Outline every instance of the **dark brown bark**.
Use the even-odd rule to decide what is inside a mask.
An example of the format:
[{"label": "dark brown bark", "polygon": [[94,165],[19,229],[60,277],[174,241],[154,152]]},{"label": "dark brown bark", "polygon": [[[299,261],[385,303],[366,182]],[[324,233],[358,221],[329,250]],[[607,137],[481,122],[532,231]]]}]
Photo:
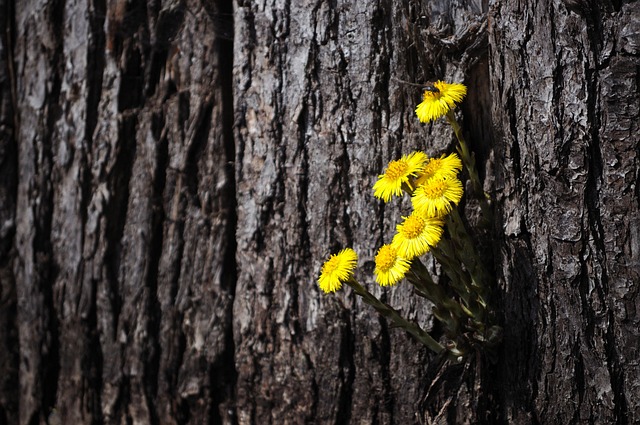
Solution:
[{"label": "dark brown bark", "polygon": [[[18,352],[17,348],[18,336],[16,320],[17,306],[16,286],[11,265],[13,239],[15,234],[15,219],[17,176],[17,150],[15,134],[16,125],[14,112],[15,92],[13,66],[10,60],[13,34],[9,31],[3,31],[0,35],[0,75],[4,77],[0,79],[0,354],[0,423],[16,423],[18,416],[18,367]],[[0,28],[8,28],[8,23],[13,19],[11,6],[2,0],[0,4]]]},{"label": "dark brown bark", "polygon": [[[633,423],[640,420],[638,353],[639,212],[638,165],[640,2],[544,1],[530,4],[471,2],[281,2],[180,0],[163,2],[33,0],[28,2],[1,1],[0,78],[0,423],[85,424],[462,423]],[[440,336],[429,309],[405,285],[384,289],[372,285],[373,255],[388,240],[407,205],[379,204],[370,188],[387,161],[419,148],[432,155],[453,150],[453,134],[444,121],[420,126],[413,112],[421,91],[401,81],[421,83],[438,78],[466,82],[470,93],[458,113],[496,211],[492,231],[475,235],[496,280],[496,318],[504,328],[504,341],[495,354],[473,355],[462,365],[447,364],[381,318],[347,289],[330,297],[319,292],[315,281],[323,259],[343,246],[352,246],[360,255],[358,277],[376,294]],[[465,207],[471,223],[478,212],[470,200]]]},{"label": "dark brown bark", "polygon": [[[505,2],[497,7],[489,39],[493,50],[491,87],[495,97],[493,112],[499,159],[496,186],[499,228],[502,234],[498,272],[502,286],[505,314],[505,347],[501,380],[515,391],[503,393],[505,418],[515,422],[606,423],[634,423],[639,420],[638,373],[638,234],[638,119],[639,3],[580,2],[584,6],[569,14],[561,3],[549,2],[518,8]],[[515,18],[525,27],[508,25]]]},{"label": "dark brown bark", "polygon": [[15,271],[17,284],[20,373],[20,423],[44,422],[50,415],[65,423],[182,423],[192,417],[195,421],[221,421],[233,388],[231,306],[235,275],[234,206],[230,109],[231,43],[216,36],[212,16],[230,12],[215,4],[207,11],[201,5],[177,3],[169,5],[116,2],[67,2],[19,4],[15,17],[16,44],[13,59],[16,65],[19,162]]}]

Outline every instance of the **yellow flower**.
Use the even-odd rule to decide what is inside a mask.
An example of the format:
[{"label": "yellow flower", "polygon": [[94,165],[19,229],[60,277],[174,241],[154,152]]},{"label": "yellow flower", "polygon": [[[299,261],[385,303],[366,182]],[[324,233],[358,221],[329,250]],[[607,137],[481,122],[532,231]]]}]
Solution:
[{"label": "yellow flower", "polygon": [[428,157],[424,152],[417,151],[410,154],[402,156],[401,159],[389,162],[384,174],[380,175],[378,180],[373,187],[375,197],[380,198],[387,202],[391,199],[392,195],[398,196],[402,194],[402,184],[408,181],[410,177],[414,177],[423,170],[424,164]]},{"label": "yellow flower", "polygon": [[423,93],[423,101],[416,107],[416,114],[421,122],[425,123],[443,116],[462,101],[467,92],[466,86],[458,83],[446,83],[442,81],[437,81]]},{"label": "yellow flower", "polygon": [[375,258],[375,262],[376,266],[374,272],[376,276],[376,281],[382,286],[387,286],[394,285],[403,278],[410,267],[410,263],[405,259],[398,256],[396,249],[395,249],[389,245],[383,245],[379,250]]},{"label": "yellow flower", "polygon": [[404,218],[403,223],[397,225],[397,233],[394,237],[391,246],[396,249],[399,256],[409,260],[422,255],[429,251],[430,247],[436,245],[442,237],[444,221],[438,217],[426,217],[415,210],[410,216]]},{"label": "yellow flower", "polygon": [[455,178],[461,170],[463,166],[462,162],[457,154],[453,153],[447,156],[444,154],[439,158],[429,158],[422,172],[418,177],[415,184],[418,186],[422,184],[427,180],[434,177],[451,178]]},{"label": "yellow flower", "polygon": [[412,198],[412,204],[415,211],[428,217],[441,216],[445,215],[450,212],[452,208],[452,204],[457,205],[461,200],[463,193],[462,183],[456,178],[449,178],[433,177],[425,182],[414,191]]},{"label": "yellow flower", "polygon": [[341,289],[342,283],[350,278],[353,274],[357,261],[357,253],[351,248],[342,249],[338,254],[334,254],[323,264],[319,280],[318,278],[319,287],[326,293],[334,292]]}]

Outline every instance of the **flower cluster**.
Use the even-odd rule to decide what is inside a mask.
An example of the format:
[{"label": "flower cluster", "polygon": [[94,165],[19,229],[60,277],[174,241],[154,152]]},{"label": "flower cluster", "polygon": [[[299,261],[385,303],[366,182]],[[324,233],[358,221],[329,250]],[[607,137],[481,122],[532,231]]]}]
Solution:
[{"label": "flower cluster", "polygon": [[[403,222],[397,225],[397,231],[390,244],[382,246],[375,257],[375,269],[376,281],[382,286],[394,285],[404,277],[409,268],[410,260],[425,254],[440,241],[443,233],[444,218],[461,199],[463,194],[462,184],[457,176],[462,167],[462,163],[456,154],[443,155],[439,158],[430,158],[423,152],[418,151],[404,156],[398,160],[391,161],[384,172],[373,186],[375,196],[387,202],[394,196],[402,195],[402,188],[412,196],[413,213],[403,218]],[[333,292],[341,288],[341,283],[349,277],[349,267],[355,268],[357,257],[354,250],[342,250],[338,255],[332,255],[323,266],[318,286],[326,293]]]},{"label": "flower cluster", "polygon": [[[399,196],[402,192],[395,189],[403,186],[411,196],[413,211],[409,216],[403,217],[403,222],[397,225],[397,232],[389,246],[391,251],[383,246],[376,257],[376,280],[383,286],[393,285],[403,278],[408,268],[403,264],[426,253],[441,240],[443,232],[444,218],[461,200],[463,193],[462,184],[457,176],[462,168],[462,163],[457,154],[443,155],[439,158],[429,158],[424,152],[415,152],[390,163],[385,171],[374,185],[374,195],[387,203],[391,198],[391,194]],[[392,251],[396,261],[390,261]],[[403,170],[402,174],[396,171]]]},{"label": "flower cluster", "polygon": [[[412,211],[396,227],[396,232],[390,242],[379,248],[375,257],[375,280],[381,287],[392,286],[405,278],[415,287],[415,293],[428,299],[434,304],[434,316],[443,323],[450,339],[445,348],[417,325],[405,319],[394,309],[378,299],[357,282],[354,276],[358,255],[350,247],[331,256],[323,265],[318,283],[323,292],[330,293],[341,289],[343,283],[348,285],[368,304],[438,354],[444,350],[458,360],[464,353],[461,347],[468,347],[467,335],[475,335],[473,341],[498,340],[485,335],[497,335],[499,327],[485,327],[487,274],[474,249],[474,245],[456,208],[463,196],[463,184],[458,175],[465,167],[475,188],[480,186],[472,154],[467,147],[452,110],[466,96],[466,87],[461,84],[451,84],[438,81],[425,89],[422,101],[415,110],[420,122],[427,122],[446,115],[459,141],[458,152],[431,158],[424,152],[416,151],[390,162],[373,186],[374,196],[386,202],[406,194],[411,198]],[[418,258],[431,251],[449,280],[447,286],[436,284]]]}]

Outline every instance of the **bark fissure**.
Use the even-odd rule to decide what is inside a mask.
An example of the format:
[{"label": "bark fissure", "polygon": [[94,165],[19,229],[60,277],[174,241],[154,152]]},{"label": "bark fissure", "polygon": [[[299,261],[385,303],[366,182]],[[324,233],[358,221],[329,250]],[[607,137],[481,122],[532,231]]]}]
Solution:
[{"label": "bark fissure", "polygon": [[134,162],[137,150],[135,144],[129,142],[135,135],[135,128],[137,120],[129,114],[124,114],[118,129],[115,157],[112,168],[108,170],[107,181],[110,195],[105,206],[105,220],[106,224],[105,235],[105,277],[109,286],[109,297],[113,335],[108,336],[113,340],[117,340],[117,321],[121,314],[123,304],[122,295],[119,289],[119,272],[122,260],[122,244],[128,212],[130,193],[128,183],[133,175]]},{"label": "bark fissure", "polygon": [[[587,147],[589,162],[589,171],[585,196],[588,218],[589,229],[588,233],[593,239],[595,252],[591,253],[593,260],[598,263],[599,276],[595,276],[594,283],[601,305],[605,306],[609,292],[608,261],[605,240],[605,231],[603,225],[599,194],[603,181],[603,175],[604,165],[602,155],[602,141],[599,134],[602,125],[600,118],[602,112],[599,107],[600,101],[600,76],[597,69],[601,67],[595,64],[587,67],[586,73],[588,84],[587,108],[590,126],[590,142]],[[620,359],[617,353],[614,330],[616,321],[611,310],[606,317],[604,348],[611,387],[613,394],[613,412],[616,423],[623,424],[628,423],[628,411],[624,391],[624,377],[619,366]],[[603,41],[591,37],[592,54],[596,61],[600,56],[600,45]],[[592,311],[590,317],[597,317],[596,312]],[[585,281],[589,272],[585,269]],[[595,22],[600,22],[600,18],[596,18]],[[591,335],[593,335],[593,325]]]},{"label": "bark fissure", "polygon": [[[85,138],[89,144],[88,148],[89,150],[93,147],[94,133],[98,124],[99,110],[99,106],[102,95],[103,79],[105,64],[104,56],[105,52],[106,40],[104,30],[104,26],[106,11],[106,5],[105,0],[91,0],[89,10],[89,45],[87,51],[87,94],[86,125]],[[88,170],[92,169],[89,165]]]},{"label": "bark fissure", "polygon": [[[227,244],[223,259],[221,273],[223,277],[221,281],[222,288],[226,290],[232,299],[237,298],[236,287],[238,277],[237,268],[237,213],[236,182],[235,178],[234,167],[236,156],[236,147],[233,130],[235,101],[233,95],[233,69],[234,65],[233,56],[234,47],[233,36],[233,21],[231,27],[231,37],[221,37],[218,41],[219,54],[221,59],[219,79],[221,91],[222,105],[222,132],[227,185],[227,189],[224,195],[229,203],[225,236]],[[225,349],[221,355],[221,364],[218,382],[222,383],[224,387],[214,394],[214,404],[219,410],[226,409],[226,423],[233,425],[237,424],[237,414],[232,401],[236,399],[236,389],[238,373],[234,359],[235,348],[233,328],[233,308],[228,308],[225,317],[226,330],[224,334],[224,343]],[[233,2],[229,0],[220,0],[216,3],[221,16],[231,16],[233,11]],[[221,416],[219,424],[224,423]],[[212,367],[212,372],[217,369]]]},{"label": "bark fissure", "polygon": [[10,424],[17,423],[19,416],[19,375],[20,356],[17,314],[17,295],[16,282],[12,265],[12,252],[16,228],[16,202],[18,194],[18,147],[16,135],[18,120],[16,97],[16,84],[13,52],[15,47],[13,41],[15,37],[15,11],[13,1],[0,1],[0,21],[4,30],[0,35],[0,75],[5,76],[0,81],[0,353],[4,353],[0,357],[0,422]]},{"label": "bark fissure", "polygon": [[[148,314],[151,318],[148,322],[149,342],[147,355],[148,361],[145,362],[145,392],[152,425],[161,423],[161,418],[158,417],[158,409],[154,402],[157,400],[160,362],[162,348],[160,344],[161,320],[162,309],[158,294],[159,269],[164,239],[163,225],[166,219],[166,213],[164,209],[163,195],[167,180],[166,172],[169,162],[168,141],[161,136],[160,131],[153,132],[153,125],[151,129],[156,141],[155,175],[153,178],[151,232],[149,244],[150,248],[149,253],[150,263],[145,286],[149,288],[149,299]],[[151,116],[152,123],[157,119],[154,112]]]}]

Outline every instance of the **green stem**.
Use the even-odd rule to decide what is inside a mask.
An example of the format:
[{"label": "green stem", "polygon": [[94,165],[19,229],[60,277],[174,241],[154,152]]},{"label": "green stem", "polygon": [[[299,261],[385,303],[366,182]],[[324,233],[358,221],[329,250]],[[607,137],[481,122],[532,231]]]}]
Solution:
[{"label": "green stem", "polygon": [[456,208],[454,208],[447,217],[447,222],[450,235],[453,242],[458,244],[453,251],[468,271],[472,280],[472,289],[478,295],[480,303],[486,307],[486,298],[489,288],[488,274],[481,260],[476,251],[474,242],[468,233],[460,216]]},{"label": "green stem", "polygon": [[411,262],[411,266],[410,273],[407,274],[407,279],[415,288],[418,294],[428,299],[436,305],[437,311],[441,316],[443,311],[449,312],[443,317],[438,317],[438,319],[446,323],[454,333],[460,325],[460,320],[465,314],[459,303],[447,295],[443,287],[435,283],[424,265],[419,258],[414,258]]},{"label": "green stem", "polygon": [[443,239],[438,244],[438,246],[432,248],[431,253],[440,264],[444,272],[449,278],[451,286],[462,300],[467,307],[470,303],[470,292],[468,288],[470,286],[471,282],[470,278],[455,259],[452,249],[448,241]]},{"label": "green stem", "polygon": [[447,113],[446,118],[452,127],[457,138],[459,145],[457,149],[468,172],[472,186],[473,191],[476,197],[480,200],[480,204],[485,225],[489,225],[492,221],[492,213],[488,201],[490,198],[488,194],[483,190],[476,166],[475,156],[469,149],[463,136],[461,127],[455,117],[453,110],[451,110]]},{"label": "green stem", "polygon": [[459,143],[458,151],[459,151],[461,158],[469,174],[473,189],[476,195],[479,196],[484,193],[482,187],[476,167],[474,154],[469,151],[463,135],[462,130],[455,117],[453,110],[451,110],[447,113],[446,117],[453,129]]},{"label": "green stem", "polygon": [[462,307],[465,312],[474,322],[481,323],[484,319],[486,311],[485,307],[480,301],[476,292],[472,290],[473,285],[471,276],[467,270],[463,269],[459,259],[456,256],[455,250],[450,241],[443,239],[431,251],[434,256],[441,266],[446,275],[449,277],[449,284],[454,291],[458,294],[462,303]]},{"label": "green stem", "polygon": [[464,314],[457,301],[447,295],[443,287],[434,282],[426,267],[419,258],[414,258],[411,262],[411,270],[412,274],[408,275],[409,282],[420,292],[427,294],[426,298],[433,303],[439,306],[441,306],[452,312],[456,317],[460,318]]},{"label": "green stem", "polygon": [[[364,302],[372,306],[383,316],[389,319],[397,326],[401,328],[410,334],[420,342],[438,355],[447,349],[434,339],[425,331],[416,324],[402,317],[395,309],[379,300],[362,286],[352,277],[346,282],[356,293],[362,297]],[[449,355],[455,358],[460,357],[461,353],[450,351]]]}]

